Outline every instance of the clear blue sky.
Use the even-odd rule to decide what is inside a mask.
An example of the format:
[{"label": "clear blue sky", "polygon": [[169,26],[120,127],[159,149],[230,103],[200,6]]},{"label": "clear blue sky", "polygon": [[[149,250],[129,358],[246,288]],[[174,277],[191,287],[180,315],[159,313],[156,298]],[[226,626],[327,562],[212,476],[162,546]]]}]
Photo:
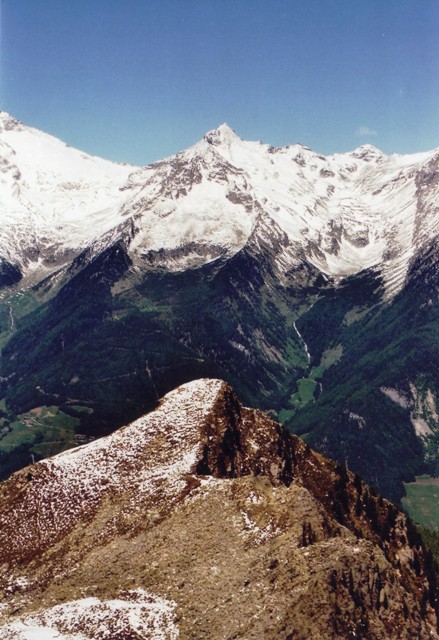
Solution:
[{"label": "clear blue sky", "polygon": [[197,141],[204,133],[225,121],[242,137],[282,146],[297,141],[323,153],[349,150],[368,142],[387,152],[411,152],[439,147],[439,0],[1,0],[1,108],[30,125],[38,127],[83,150],[119,161],[144,164],[179,151]]}]

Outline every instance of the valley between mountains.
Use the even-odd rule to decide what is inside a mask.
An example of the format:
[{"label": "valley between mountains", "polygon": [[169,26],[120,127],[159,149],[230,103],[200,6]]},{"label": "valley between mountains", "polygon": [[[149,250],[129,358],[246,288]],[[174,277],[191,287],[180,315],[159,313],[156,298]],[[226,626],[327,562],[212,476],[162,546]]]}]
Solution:
[{"label": "valley between mountains", "polygon": [[247,406],[263,409],[314,448],[356,472],[388,498],[398,502],[404,494],[404,484],[422,473],[437,475],[439,438],[438,231],[439,150],[407,156],[386,155],[368,144],[348,153],[323,156],[299,144],[279,149],[263,143],[242,141],[227,125],[221,125],[187,150],[143,168],[116,164],[79,152],[1,112],[0,117],[0,395],[0,466],[2,478],[25,465],[110,432],[156,407],[160,397],[182,384],[204,377],[226,379]]}]

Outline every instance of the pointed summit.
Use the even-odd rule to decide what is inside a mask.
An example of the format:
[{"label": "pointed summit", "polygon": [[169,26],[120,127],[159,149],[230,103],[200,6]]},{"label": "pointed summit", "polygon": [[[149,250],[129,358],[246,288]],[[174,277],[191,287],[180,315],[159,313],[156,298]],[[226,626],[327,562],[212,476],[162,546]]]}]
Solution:
[{"label": "pointed summit", "polygon": [[204,139],[210,144],[215,145],[230,145],[231,143],[240,139],[231,127],[227,123],[223,123],[217,128],[208,132],[204,135]]},{"label": "pointed summit", "polygon": [[369,144],[364,144],[352,151],[350,155],[356,158],[368,161],[369,160],[379,160],[384,158],[385,154],[380,150],[373,145]]},{"label": "pointed summit", "polygon": [[21,122],[13,117],[5,111],[0,110],[0,131],[9,131],[14,129],[17,130],[21,130],[25,127]]}]

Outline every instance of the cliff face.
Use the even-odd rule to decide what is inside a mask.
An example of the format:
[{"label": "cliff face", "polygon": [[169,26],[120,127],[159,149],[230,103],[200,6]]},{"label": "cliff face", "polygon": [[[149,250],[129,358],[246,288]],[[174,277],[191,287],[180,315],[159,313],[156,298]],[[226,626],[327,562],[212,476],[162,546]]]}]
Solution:
[{"label": "cliff face", "polygon": [[0,486],[1,638],[48,637],[124,640],[146,638],[266,639],[355,638],[373,639],[436,638],[435,582],[430,559],[403,515],[393,505],[377,497],[358,477],[313,451],[264,414],[241,406],[231,388],[219,380],[200,380],[185,385],[166,395],[157,410],[103,439],[22,470]]}]

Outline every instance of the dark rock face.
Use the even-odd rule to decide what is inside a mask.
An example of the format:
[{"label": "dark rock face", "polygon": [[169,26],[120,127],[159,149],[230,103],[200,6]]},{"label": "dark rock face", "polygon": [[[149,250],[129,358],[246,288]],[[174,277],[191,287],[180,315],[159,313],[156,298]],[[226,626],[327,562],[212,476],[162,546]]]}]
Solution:
[{"label": "dark rock face", "polygon": [[[242,407],[231,388],[226,386],[223,392],[217,399],[205,427],[202,459],[198,462],[196,470],[201,475],[211,475],[218,478],[236,478],[251,474],[267,476],[273,484],[284,483],[287,487],[292,481],[294,476],[293,463],[295,456],[295,446],[292,446],[292,439],[283,428],[261,412]],[[295,445],[299,445],[299,441],[295,439]]]},{"label": "dark rock face", "polygon": [[371,491],[355,474],[318,454],[261,412],[241,406],[230,386],[218,380],[199,380],[178,388],[164,398],[157,410],[102,440],[65,453],[16,474],[0,486],[0,558],[3,601],[0,632],[6,640],[24,638],[20,631],[30,626],[58,632],[63,640],[72,629],[88,640],[109,636],[115,640],[137,637],[126,610],[137,611],[138,624],[153,627],[153,615],[159,603],[166,615],[151,637],[205,639],[291,638],[336,640],[360,637],[367,640],[436,639],[436,582],[431,560],[404,514]]},{"label": "dark rock face", "polygon": [[150,267],[154,267],[159,268],[165,261],[170,264],[175,260],[181,260],[185,258],[189,266],[193,265],[196,266],[208,257],[212,259],[217,259],[225,255],[225,250],[223,247],[210,244],[205,244],[194,242],[186,244],[184,247],[179,247],[175,249],[171,249],[149,250],[141,255],[142,260]]},{"label": "dark rock face", "polygon": [[18,267],[12,264],[3,258],[0,258],[0,288],[6,286],[11,286],[17,283],[22,279],[22,275]]}]

